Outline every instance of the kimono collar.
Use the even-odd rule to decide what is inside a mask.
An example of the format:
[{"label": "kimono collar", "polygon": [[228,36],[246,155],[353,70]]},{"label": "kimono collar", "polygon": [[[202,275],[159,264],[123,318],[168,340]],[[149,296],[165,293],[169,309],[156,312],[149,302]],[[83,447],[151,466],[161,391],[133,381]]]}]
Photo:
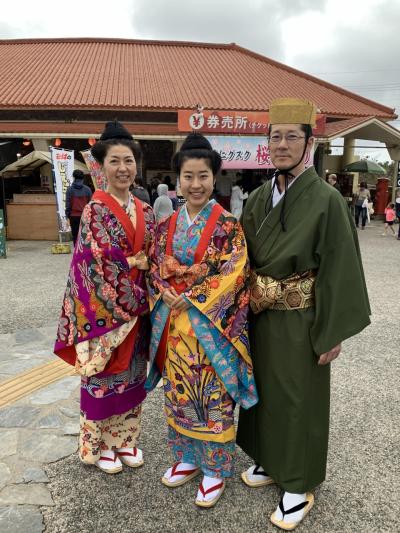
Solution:
[{"label": "kimono collar", "polygon": [[209,207],[211,207],[210,203],[211,204],[213,205],[217,202],[213,199],[210,199],[201,210],[199,213],[197,213],[195,217],[191,220],[187,209],[187,205],[185,203],[184,208],[184,213],[186,217],[187,223],[189,227],[193,224],[194,224],[195,220]]},{"label": "kimono collar", "polygon": [[[273,191],[273,196],[272,203],[273,207],[274,207],[280,202],[283,197],[285,193],[285,191],[281,192],[280,193],[276,184],[277,177],[273,177],[271,181],[271,187]],[[307,169],[304,169],[301,173],[294,177],[294,179],[289,183],[288,188],[292,187],[295,182]]]}]

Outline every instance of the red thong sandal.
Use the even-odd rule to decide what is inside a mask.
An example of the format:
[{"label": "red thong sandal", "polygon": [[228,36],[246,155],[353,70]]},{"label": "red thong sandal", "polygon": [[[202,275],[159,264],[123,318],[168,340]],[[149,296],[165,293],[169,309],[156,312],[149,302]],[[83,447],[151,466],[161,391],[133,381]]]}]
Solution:
[{"label": "red thong sandal", "polygon": [[[95,464],[99,469],[108,474],[113,474],[118,473],[122,471],[122,464],[118,457],[114,452],[103,451],[98,461],[97,460]],[[108,452],[108,455],[104,455],[107,453]]]},{"label": "red thong sandal", "polygon": [[224,491],[225,487],[225,481],[222,481],[217,484],[204,491],[203,482],[200,483],[199,490],[204,498],[209,494],[218,490],[218,493],[213,499],[204,501],[196,499],[195,502],[198,506],[205,508],[209,508],[214,506],[218,501],[222,495]]},{"label": "red thong sandal", "polygon": [[116,450],[119,458],[125,465],[133,468],[137,468],[143,465],[144,463],[142,450],[138,448],[134,447],[135,448],[130,448],[124,447],[126,448],[121,448]]},{"label": "red thong sandal", "polygon": [[[180,486],[186,483],[197,476],[200,472],[200,469],[198,467],[185,469],[179,471],[178,468],[182,463],[177,461],[172,467],[171,475],[168,479],[165,475],[161,478],[161,482],[165,485],[171,488]],[[179,477],[176,481],[170,481],[174,477]]]}]

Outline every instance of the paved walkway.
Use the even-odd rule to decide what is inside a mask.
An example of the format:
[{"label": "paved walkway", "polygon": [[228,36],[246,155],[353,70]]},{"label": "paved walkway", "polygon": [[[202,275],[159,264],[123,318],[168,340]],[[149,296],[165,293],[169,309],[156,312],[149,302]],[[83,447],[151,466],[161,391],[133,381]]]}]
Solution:
[{"label": "paved walkway", "polygon": [[[126,468],[121,474],[110,476],[80,463],[76,455],[78,426],[78,376],[67,376],[28,395],[0,410],[0,532],[90,533],[103,531],[124,532],[220,532],[233,533],[275,531],[268,518],[280,496],[276,487],[250,489],[242,485],[238,473],[250,463],[238,449],[237,472],[217,506],[209,511],[199,510],[193,503],[197,489],[197,481],[172,491],[160,484],[159,477],[169,465],[162,405],[162,391],[158,388],[145,403],[141,444],[145,454],[146,465],[137,471]],[[357,337],[345,342],[343,355],[333,364],[331,432],[327,481],[317,490],[315,507],[298,532],[393,532],[400,529],[398,498],[400,492],[399,449],[400,435],[399,412],[400,397],[398,379],[400,367],[398,318],[400,314],[400,243],[390,236],[381,238],[381,228],[376,225],[359,234],[373,311],[373,324]],[[0,388],[7,380],[53,360],[52,351],[57,316],[70,256],[50,256],[48,243],[13,243],[8,260],[0,260],[0,279],[2,294],[0,304]],[[12,296],[16,278],[26,290]]]}]

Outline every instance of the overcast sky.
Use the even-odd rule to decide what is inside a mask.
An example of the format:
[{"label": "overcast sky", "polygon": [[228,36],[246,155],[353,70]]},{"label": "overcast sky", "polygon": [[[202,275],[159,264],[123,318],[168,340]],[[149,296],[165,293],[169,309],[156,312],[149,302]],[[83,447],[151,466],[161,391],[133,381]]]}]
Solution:
[{"label": "overcast sky", "polygon": [[[20,0],[16,2],[2,2],[0,10],[0,38],[59,37],[110,37],[140,39],[180,40],[227,43],[232,42],[309,73],[381,103],[400,110],[400,64],[398,57],[400,46],[400,0],[188,0],[79,0],[70,0],[64,3],[47,0]],[[384,151],[370,151],[370,155],[383,157]],[[400,128],[400,120],[392,124]]]}]

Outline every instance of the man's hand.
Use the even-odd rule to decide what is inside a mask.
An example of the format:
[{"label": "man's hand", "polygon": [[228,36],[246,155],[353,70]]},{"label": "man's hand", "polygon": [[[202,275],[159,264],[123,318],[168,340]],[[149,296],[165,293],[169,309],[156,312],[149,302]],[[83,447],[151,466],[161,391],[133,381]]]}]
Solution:
[{"label": "man's hand", "polygon": [[338,357],[341,351],[341,344],[339,344],[333,348],[329,351],[320,355],[318,362],[319,365],[325,365],[329,363]]}]

